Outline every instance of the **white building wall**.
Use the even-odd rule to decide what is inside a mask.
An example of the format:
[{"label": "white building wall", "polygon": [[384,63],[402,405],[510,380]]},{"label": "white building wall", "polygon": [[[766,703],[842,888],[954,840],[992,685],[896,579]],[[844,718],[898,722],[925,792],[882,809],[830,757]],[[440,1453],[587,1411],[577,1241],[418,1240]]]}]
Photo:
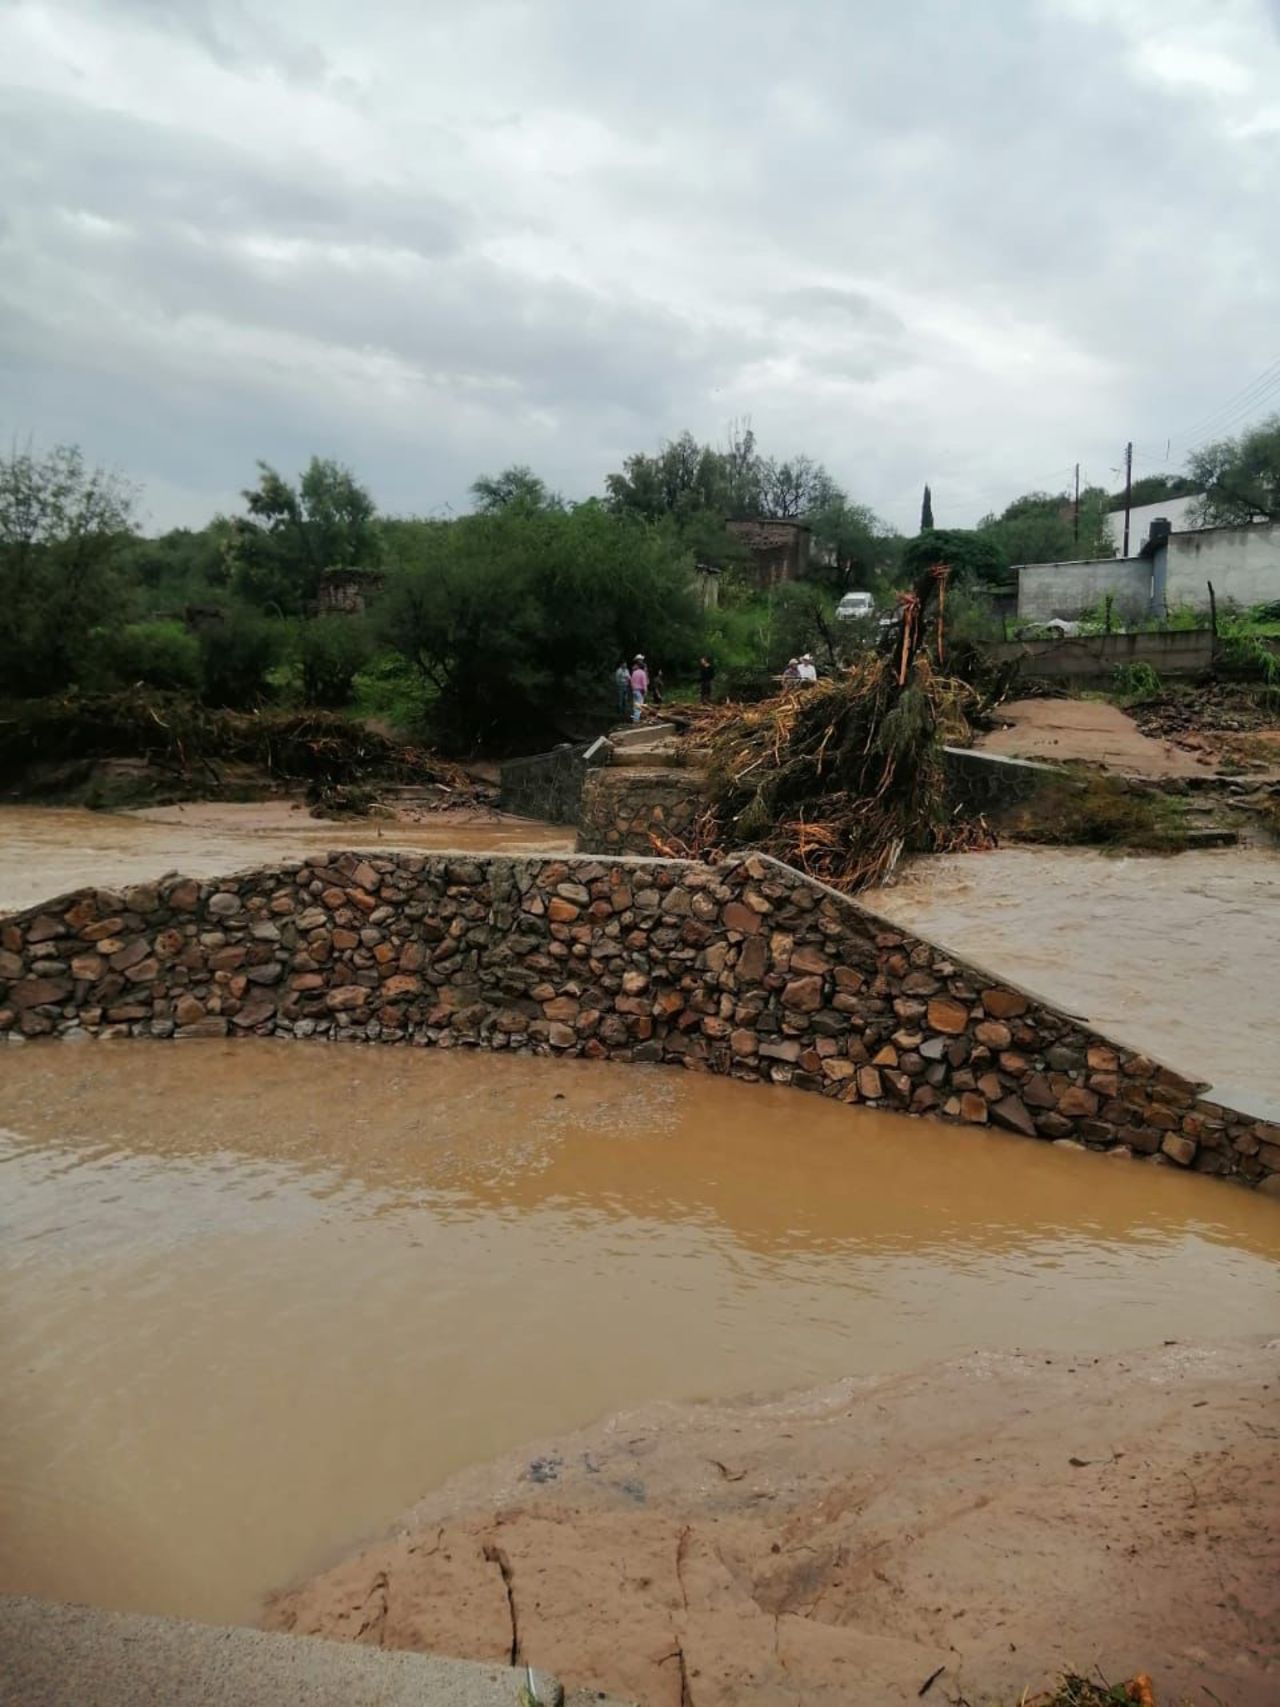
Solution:
[{"label": "white building wall", "polygon": [[1208,582],[1212,582],[1219,605],[1228,602],[1244,607],[1280,599],[1280,524],[1257,524],[1236,528],[1216,528],[1171,535],[1164,558],[1163,601],[1170,609],[1181,605],[1199,608],[1208,607]]},{"label": "white building wall", "polygon": [[[1194,525],[1191,512],[1198,499],[1198,494],[1180,498],[1173,498],[1157,503],[1134,507],[1130,513],[1129,553],[1135,557],[1146,541],[1153,521],[1159,518],[1168,519],[1174,532],[1190,530]],[[1119,554],[1123,544],[1124,510],[1120,509],[1108,513],[1104,519],[1104,526],[1109,542]]]}]

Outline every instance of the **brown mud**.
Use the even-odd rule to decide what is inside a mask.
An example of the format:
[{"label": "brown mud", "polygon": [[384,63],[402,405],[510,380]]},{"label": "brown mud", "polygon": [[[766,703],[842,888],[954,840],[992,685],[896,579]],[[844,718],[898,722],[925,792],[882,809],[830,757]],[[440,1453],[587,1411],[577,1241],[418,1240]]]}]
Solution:
[{"label": "brown mud", "polygon": [[1123,775],[1173,779],[1203,776],[1211,760],[1208,754],[1192,754],[1171,740],[1145,734],[1131,715],[1103,699],[1019,699],[1002,703],[995,715],[1003,727],[977,737],[974,746],[990,753],[1038,761],[1087,762]]},{"label": "brown mud", "polygon": [[1280,1693],[1280,1341],[1211,1347],[1178,1344],[1108,1357],[983,1353],[922,1373],[851,1381],[773,1402],[693,1407],[653,1406],[542,1444],[442,1490],[412,1512],[399,1533],[272,1602],[269,1627],[379,1644],[552,1666],[567,1684],[609,1689],[654,1707],[725,1707],[862,1703],[909,1707],[933,1677],[933,1700],[1014,1701],[1064,1669],[1116,1677],[1151,1670],[1162,1700],[1269,1707]]}]

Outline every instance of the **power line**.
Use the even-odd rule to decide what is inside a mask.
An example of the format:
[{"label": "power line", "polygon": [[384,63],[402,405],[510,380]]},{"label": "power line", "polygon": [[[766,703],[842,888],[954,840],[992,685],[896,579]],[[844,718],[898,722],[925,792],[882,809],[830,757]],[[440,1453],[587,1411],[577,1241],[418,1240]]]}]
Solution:
[{"label": "power line", "polygon": [[1261,407],[1280,390],[1280,357],[1277,357],[1246,385],[1190,426],[1168,435],[1163,456],[1145,447],[1140,451],[1144,460],[1168,460],[1172,445],[1184,446],[1178,453],[1184,455],[1209,439],[1223,434]]}]

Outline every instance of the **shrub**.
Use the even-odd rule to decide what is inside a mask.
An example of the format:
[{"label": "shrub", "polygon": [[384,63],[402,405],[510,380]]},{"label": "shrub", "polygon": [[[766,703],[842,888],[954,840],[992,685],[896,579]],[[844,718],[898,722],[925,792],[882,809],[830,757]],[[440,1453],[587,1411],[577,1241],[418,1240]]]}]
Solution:
[{"label": "shrub", "polygon": [[356,674],[369,660],[372,648],[367,627],[357,616],[330,615],[313,619],[303,624],[298,637],[298,656],[300,661],[304,703],[312,707],[338,708],[350,703]]},{"label": "shrub", "polygon": [[1258,632],[1251,614],[1233,614],[1219,620],[1219,640],[1215,658],[1215,667],[1220,674],[1239,680],[1258,681],[1273,689],[1280,686],[1280,659]]},{"label": "shrub", "polygon": [[237,709],[253,706],[267,695],[269,673],[285,652],[286,633],[283,623],[240,608],[233,608],[206,622],[198,632],[203,670],[205,702],[214,706]]},{"label": "shrub", "polygon": [[1141,661],[1117,665],[1114,674],[1114,690],[1122,698],[1137,700],[1154,697],[1162,691],[1163,684],[1159,674],[1150,663]]},{"label": "shrub", "polygon": [[135,623],[118,629],[98,631],[91,639],[84,674],[89,683],[106,689],[139,685],[198,695],[202,685],[202,658],[198,638],[177,621],[157,620]]}]

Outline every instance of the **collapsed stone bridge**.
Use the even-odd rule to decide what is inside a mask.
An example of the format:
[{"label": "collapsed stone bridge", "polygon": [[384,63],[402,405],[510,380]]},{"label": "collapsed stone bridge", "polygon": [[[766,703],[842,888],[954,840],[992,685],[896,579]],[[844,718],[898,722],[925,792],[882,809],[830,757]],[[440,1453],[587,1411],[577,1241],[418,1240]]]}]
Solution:
[{"label": "collapsed stone bridge", "polygon": [[844,1101],[1142,1155],[1275,1190],[1280,1177],[1280,1127],[1202,1099],[1203,1087],[889,923],[767,856],[741,854],[718,865],[640,858],[484,858],[337,852],[209,882],[175,876],[120,892],[88,888],[0,922],[0,1040],[84,1033],[155,1038],[262,1035],[532,1051],[664,1063],[787,1084]]}]

